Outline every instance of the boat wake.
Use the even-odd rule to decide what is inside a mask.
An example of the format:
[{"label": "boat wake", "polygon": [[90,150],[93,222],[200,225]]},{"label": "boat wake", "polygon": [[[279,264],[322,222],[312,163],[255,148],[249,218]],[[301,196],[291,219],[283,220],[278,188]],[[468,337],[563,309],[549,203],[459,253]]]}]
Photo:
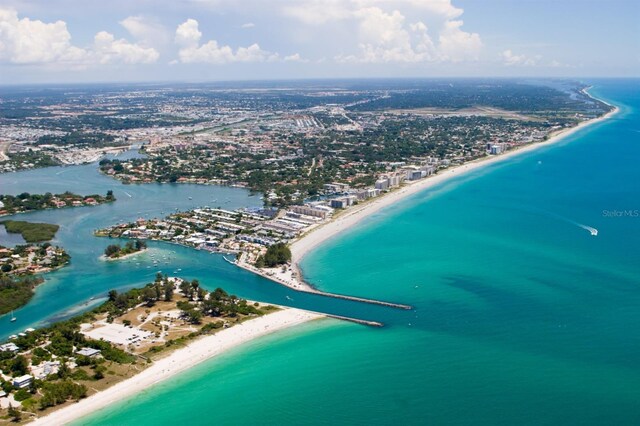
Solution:
[{"label": "boat wake", "polygon": [[575,225],[579,226],[579,227],[589,231],[592,236],[597,236],[598,234],[598,229],[585,225],[579,223],[575,223]]},{"label": "boat wake", "polygon": [[543,214],[568,223],[585,230],[589,232],[591,236],[598,236],[599,232],[597,228],[590,226],[584,224],[573,220],[555,213],[540,209],[531,209],[530,212],[535,212]]},{"label": "boat wake", "polygon": [[553,216],[559,219],[569,223],[573,225],[583,229],[589,232],[591,236],[597,236],[599,231],[597,230],[599,229],[583,224],[562,216],[553,213],[549,213]]},{"label": "boat wake", "polygon": [[597,236],[598,234],[598,229],[572,220],[558,215],[554,215],[557,217],[567,222],[585,230],[589,232],[591,236]]}]

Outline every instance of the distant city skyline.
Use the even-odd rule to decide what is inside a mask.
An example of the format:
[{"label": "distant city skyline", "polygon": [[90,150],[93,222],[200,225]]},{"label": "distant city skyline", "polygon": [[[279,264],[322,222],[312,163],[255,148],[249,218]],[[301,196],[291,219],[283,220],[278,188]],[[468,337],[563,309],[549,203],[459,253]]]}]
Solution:
[{"label": "distant city skyline", "polygon": [[69,0],[34,1],[28,0],[1,0],[0,5],[0,84],[96,82],[257,80],[321,78],[432,77],[483,77],[520,76],[549,77],[634,77],[640,75],[640,4],[630,0],[599,1],[417,0],[278,0],[267,2],[254,0],[114,1],[87,4]]}]

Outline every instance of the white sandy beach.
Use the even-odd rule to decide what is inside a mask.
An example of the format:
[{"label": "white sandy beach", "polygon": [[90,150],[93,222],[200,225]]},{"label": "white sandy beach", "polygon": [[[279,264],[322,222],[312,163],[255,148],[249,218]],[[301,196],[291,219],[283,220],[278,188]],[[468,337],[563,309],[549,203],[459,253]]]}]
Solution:
[{"label": "white sandy beach", "polygon": [[156,384],[174,376],[202,362],[258,337],[309,321],[323,317],[322,315],[296,309],[289,308],[259,317],[220,331],[214,335],[203,337],[190,343],[184,348],[176,350],[168,356],[153,363],[150,367],[138,374],[107,389],[71,405],[62,408],[34,421],[31,425],[60,425],[67,424],[120,401],[134,396]]},{"label": "white sandy beach", "polygon": [[471,172],[495,163],[507,161],[512,158],[556,143],[576,132],[596,123],[604,121],[617,113],[619,109],[615,106],[612,111],[601,117],[581,123],[574,127],[560,131],[545,141],[526,145],[503,154],[484,158],[442,171],[436,175],[416,181],[375,199],[360,206],[356,206],[349,209],[343,214],[332,220],[310,231],[291,245],[292,263],[298,272],[298,276],[303,280],[299,267],[299,263],[307,253],[325,241],[344,232],[366,217],[396,203],[405,198],[454,178]]},{"label": "white sandy beach", "polygon": [[120,257],[112,258],[108,257],[104,254],[99,257],[100,260],[110,262],[123,260],[137,256],[147,252],[148,248],[146,248],[141,250],[121,256]]}]

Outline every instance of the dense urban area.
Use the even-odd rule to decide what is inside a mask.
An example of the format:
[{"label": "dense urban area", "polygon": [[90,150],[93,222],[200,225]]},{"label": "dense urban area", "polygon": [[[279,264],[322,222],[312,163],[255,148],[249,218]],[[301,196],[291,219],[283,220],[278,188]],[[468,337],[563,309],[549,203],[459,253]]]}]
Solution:
[{"label": "dense urban area", "polygon": [[[274,87],[256,83],[254,87],[226,85],[201,85],[126,87],[93,86],[36,90],[4,89],[0,119],[0,172],[55,165],[78,164],[100,160],[100,171],[126,183],[165,182],[189,182],[243,186],[262,193],[268,206],[287,206],[332,193],[334,183],[357,189],[372,188],[377,180],[395,175],[410,179],[429,172],[489,155],[496,155],[520,145],[543,140],[551,133],[606,112],[610,107],[590,97],[579,83],[557,82],[540,85],[519,81],[430,80],[421,82],[384,81],[328,83],[299,87],[294,83]],[[139,147],[145,155],[121,160],[118,155],[132,146]]]}]

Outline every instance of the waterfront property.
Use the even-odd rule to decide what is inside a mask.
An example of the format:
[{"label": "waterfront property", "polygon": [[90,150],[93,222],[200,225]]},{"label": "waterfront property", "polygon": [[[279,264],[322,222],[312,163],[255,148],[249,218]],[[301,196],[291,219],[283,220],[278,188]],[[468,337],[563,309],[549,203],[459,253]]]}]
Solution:
[{"label": "waterfront property", "polygon": [[122,293],[111,291],[106,302],[88,312],[47,328],[26,330],[11,341],[0,346],[0,381],[10,383],[9,387],[3,385],[16,408],[33,418],[48,414],[54,408],[70,400],[78,401],[139,373],[153,364],[156,354],[181,347],[200,336],[212,335],[216,332],[267,314],[279,311],[276,307],[256,302],[250,303],[219,289],[209,292],[200,287],[197,280],[188,281],[158,274],[155,281],[142,288]]}]

